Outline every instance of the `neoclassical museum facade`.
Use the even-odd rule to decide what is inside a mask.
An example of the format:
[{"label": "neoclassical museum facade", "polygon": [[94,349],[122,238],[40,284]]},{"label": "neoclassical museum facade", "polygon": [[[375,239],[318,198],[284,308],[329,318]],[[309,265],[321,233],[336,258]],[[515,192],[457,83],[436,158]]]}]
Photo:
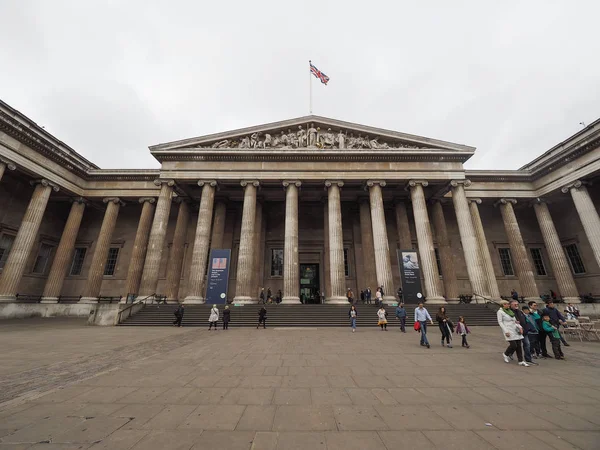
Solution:
[{"label": "neoclassical museum facade", "polygon": [[345,303],[347,288],[357,292],[366,287],[384,286],[385,298],[390,303],[401,284],[398,250],[415,249],[419,257],[423,292],[428,303],[453,302],[462,294],[496,299],[514,289],[523,297],[536,298],[552,289],[568,301],[578,302],[580,293],[600,293],[600,184],[600,119],[516,170],[465,170],[463,164],[476,152],[474,147],[315,116],[310,116],[152,146],[149,151],[161,164],[160,169],[101,169],[7,104],[0,102],[0,302],[13,302],[24,296],[40,296],[43,303],[55,303],[68,296],[89,304],[104,296],[143,297],[159,293],[174,302],[204,303],[207,267],[211,249],[231,249],[227,298],[237,303],[256,302],[261,288],[283,292],[283,303],[313,302],[322,292],[329,303]]}]

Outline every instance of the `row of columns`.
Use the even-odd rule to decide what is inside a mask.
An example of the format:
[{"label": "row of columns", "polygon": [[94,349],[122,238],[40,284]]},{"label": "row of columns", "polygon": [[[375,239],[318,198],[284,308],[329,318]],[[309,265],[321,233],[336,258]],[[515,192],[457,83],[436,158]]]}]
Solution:
[{"label": "row of columns", "polygon": [[[126,291],[144,296],[155,294],[173,195],[174,182],[170,180],[155,180],[160,189],[158,201],[153,198],[141,198],[142,209],[127,277]],[[475,294],[496,298],[500,295],[484,230],[478,210],[479,199],[467,199],[464,187],[469,185],[468,180],[451,181],[450,187],[470,282]],[[226,207],[221,201],[214,207],[216,180],[197,182],[202,189],[186,303],[204,302],[203,283],[210,248],[219,248],[223,241]],[[368,180],[369,201],[360,203],[360,222],[365,259],[374,261],[375,273],[364,278],[374,279],[390,293],[393,286],[390,256],[382,194],[385,181]],[[257,275],[262,224],[262,206],[257,201],[258,180],[243,180],[244,199],[236,284],[236,302],[251,302]],[[46,180],[35,182],[34,192],[0,279],[0,301],[14,298],[40,225],[51,191],[59,188]],[[325,282],[328,303],[346,302],[340,189],[345,185],[341,180],[329,180],[324,183],[327,190],[325,256],[330,278]],[[411,180],[406,187],[410,192],[426,296],[429,303],[444,303],[424,191],[428,181]],[[286,205],[283,303],[299,303],[298,226],[298,192],[302,182],[298,180],[287,180],[282,183],[286,191]],[[43,302],[57,302],[69,266],[86,203],[85,199],[74,199],[44,290]],[[577,290],[546,203],[538,199],[534,207],[560,293],[569,301],[577,301]],[[106,210],[96,244],[82,302],[94,302],[99,296],[106,262],[120,207],[124,204],[119,198],[105,198]],[[513,208],[514,199],[501,199],[497,204],[502,216],[522,293],[526,297],[537,298],[538,294],[533,272]],[[176,299],[178,295],[190,205],[179,199],[179,212],[167,270],[166,291],[169,299]],[[579,181],[563,188],[564,193],[570,192],[597,260],[600,266],[600,219],[585,186]],[[452,254],[442,205],[434,200],[432,215],[438,241],[446,298],[455,298],[458,292]],[[398,236],[401,248],[411,248],[411,241],[405,204],[399,201],[395,207]],[[0,160],[0,177],[9,165]],[[392,301],[394,296],[386,296],[383,300]]]}]

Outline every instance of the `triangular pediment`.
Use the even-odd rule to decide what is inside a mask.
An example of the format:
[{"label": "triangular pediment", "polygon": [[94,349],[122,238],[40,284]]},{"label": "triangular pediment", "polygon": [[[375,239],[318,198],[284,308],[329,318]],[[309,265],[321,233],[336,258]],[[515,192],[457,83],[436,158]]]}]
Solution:
[{"label": "triangular pediment", "polygon": [[395,149],[438,149],[472,153],[475,149],[469,146],[367,126],[312,115],[298,118],[182,140],[157,145],[150,147],[151,151],[206,149],[240,149],[244,150],[257,149],[299,149],[303,148],[324,149],[382,150]]}]

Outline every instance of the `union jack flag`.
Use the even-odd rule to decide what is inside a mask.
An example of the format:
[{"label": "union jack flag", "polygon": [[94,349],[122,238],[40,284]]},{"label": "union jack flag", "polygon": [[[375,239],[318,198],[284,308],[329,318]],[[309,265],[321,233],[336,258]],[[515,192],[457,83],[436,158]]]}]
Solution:
[{"label": "union jack flag", "polygon": [[327,85],[327,84],[330,79],[330,78],[318,69],[309,61],[311,73],[317,78],[324,84]]}]

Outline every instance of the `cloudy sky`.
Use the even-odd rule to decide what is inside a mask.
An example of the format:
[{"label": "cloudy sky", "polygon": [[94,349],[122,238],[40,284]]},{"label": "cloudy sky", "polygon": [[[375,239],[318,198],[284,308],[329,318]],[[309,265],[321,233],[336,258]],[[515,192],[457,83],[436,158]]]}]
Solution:
[{"label": "cloudy sky", "polygon": [[314,114],[476,146],[478,150],[466,167],[482,169],[516,169],[575,132],[600,117],[600,39],[597,28],[600,6],[598,1],[458,1],[324,1],[284,2],[280,0],[231,1],[153,0],[1,0],[0,7],[0,97],[102,168],[140,168],[159,167],[146,148],[154,144],[300,116],[308,114],[309,59],[332,79],[327,87],[313,82]]}]

